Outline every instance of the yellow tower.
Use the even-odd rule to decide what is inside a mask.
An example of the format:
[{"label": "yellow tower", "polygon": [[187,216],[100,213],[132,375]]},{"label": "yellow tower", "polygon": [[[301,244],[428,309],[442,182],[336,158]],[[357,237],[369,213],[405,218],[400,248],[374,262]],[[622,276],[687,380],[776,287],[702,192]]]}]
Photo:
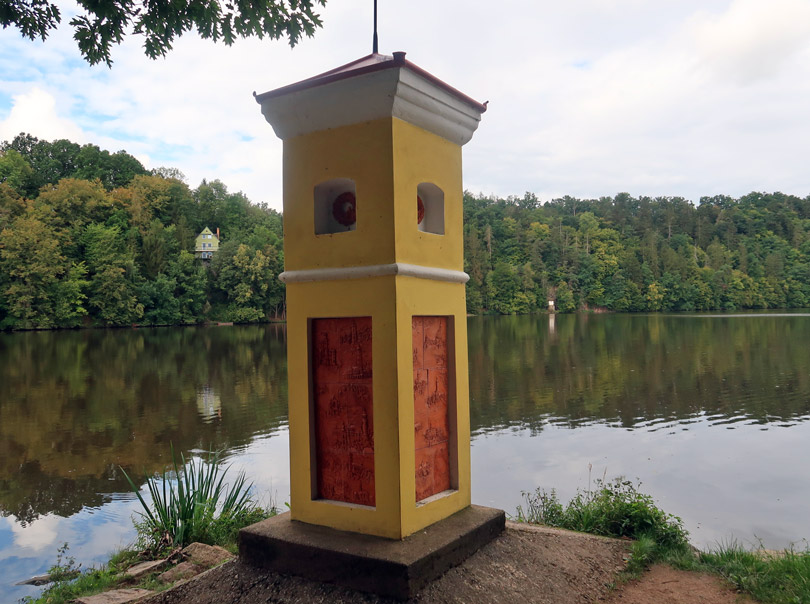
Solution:
[{"label": "yellow tower", "polygon": [[400,539],[470,505],[470,457],[466,319],[463,256],[461,146],[470,139],[485,108],[395,53],[393,57],[374,54],[316,77],[257,96],[264,115],[284,143],[284,227],[285,272],[279,277],[287,284],[287,312],[292,519],[333,528]]},{"label": "yellow tower", "polygon": [[245,560],[284,573],[300,574],[386,595],[404,598],[504,530],[504,512],[470,505],[470,431],[462,212],[462,146],[470,140],[486,107],[409,62],[401,52],[392,57],[374,54],[307,80],[256,96],[264,115],[283,142],[285,272],[279,278],[287,284],[287,318],[291,486],[291,512],[242,530],[239,551]]},{"label": "yellow tower", "polygon": [[391,57],[374,54],[318,76],[257,96],[264,116],[284,143],[284,234],[285,272],[279,277],[287,285],[287,313],[292,520],[399,540],[470,505],[470,442],[465,291],[463,265],[462,193],[462,147],[472,136],[486,108],[405,59],[405,52]]}]

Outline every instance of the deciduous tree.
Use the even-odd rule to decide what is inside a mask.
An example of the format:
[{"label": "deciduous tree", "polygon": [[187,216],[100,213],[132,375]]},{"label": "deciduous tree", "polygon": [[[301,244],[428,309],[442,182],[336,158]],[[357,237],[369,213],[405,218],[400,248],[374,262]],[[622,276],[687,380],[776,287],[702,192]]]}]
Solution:
[{"label": "deciduous tree", "polygon": [[[291,46],[295,45],[303,35],[311,36],[322,23],[315,9],[316,5],[325,5],[325,0],[254,0],[250,2],[221,2],[217,0],[176,0],[172,2],[151,2],[144,0],[97,0],[93,2],[81,2],[79,12],[69,23],[82,56],[91,64],[103,62],[110,66],[112,62],[112,46],[119,44],[129,35],[135,34],[143,36],[144,53],[152,59],[166,55],[177,37],[194,30],[202,37],[230,45],[239,37],[287,38]],[[37,38],[45,39],[62,21],[62,11],[58,2],[49,0],[4,0],[0,5],[0,25],[17,27],[22,35],[33,40]]]}]

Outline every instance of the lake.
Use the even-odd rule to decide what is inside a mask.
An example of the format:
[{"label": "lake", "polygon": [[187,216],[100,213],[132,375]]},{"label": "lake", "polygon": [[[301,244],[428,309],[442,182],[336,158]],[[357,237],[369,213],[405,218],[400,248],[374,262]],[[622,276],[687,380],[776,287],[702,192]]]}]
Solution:
[{"label": "lake", "polygon": [[[468,320],[471,397],[473,502],[514,512],[526,490],[555,488],[564,500],[603,477],[623,476],[638,481],[663,509],[681,517],[698,548],[734,539],[771,548],[807,547],[810,525],[810,313],[623,315],[604,314],[513,317],[473,317]],[[131,518],[139,508],[119,467],[139,476],[161,470],[171,459],[169,444],[188,455],[213,448],[226,450],[234,470],[244,468],[263,502],[281,505],[289,498],[286,353],[284,325],[36,332],[0,335],[0,603],[9,604],[41,588],[12,586],[15,582],[47,571],[63,542],[83,566],[104,562],[111,551],[134,540]]]}]

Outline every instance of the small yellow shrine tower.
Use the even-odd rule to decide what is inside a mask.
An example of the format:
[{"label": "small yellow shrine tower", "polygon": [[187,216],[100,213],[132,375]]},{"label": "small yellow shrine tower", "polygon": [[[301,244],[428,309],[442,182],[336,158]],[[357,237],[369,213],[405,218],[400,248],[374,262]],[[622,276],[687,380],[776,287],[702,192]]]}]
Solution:
[{"label": "small yellow shrine tower", "polygon": [[283,142],[285,272],[279,277],[287,285],[287,320],[291,485],[291,519],[312,525],[399,540],[470,507],[470,440],[465,287],[468,277],[463,271],[462,145],[470,140],[486,108],[407,60],[400,51],[391,57],[375,53],[315,77],[255,97],[265,117]]}]

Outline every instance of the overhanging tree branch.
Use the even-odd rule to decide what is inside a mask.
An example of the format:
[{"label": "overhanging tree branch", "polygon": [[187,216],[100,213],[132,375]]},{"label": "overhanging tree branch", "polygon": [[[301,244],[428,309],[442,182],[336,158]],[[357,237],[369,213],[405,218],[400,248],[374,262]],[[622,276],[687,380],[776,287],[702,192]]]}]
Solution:
[{"label": "overhanging tree branch", "polygon": [[[238,38],[254,37],[276,39],[287,38],[291,46],[295,46],[303,35],[312,36],[322,22],[314,8],[325,5],[325,0],[79,0],[79,5],[84,12],[71,19],[70,25],[74,30],[74,38],[84,59],[92,65],[102,62],[112,66],[112,46],[121,43],[127,35],[136,34],[144,37],[144,53],[152,59],[164,56],[172,47],[174,40],[193,29],[202,37],[230,45]],[[0,0],[0,23],[4,28],[16,27],[25,38],[43,40],[61,23],[61,12],[56,3],[48,0]]]}]

